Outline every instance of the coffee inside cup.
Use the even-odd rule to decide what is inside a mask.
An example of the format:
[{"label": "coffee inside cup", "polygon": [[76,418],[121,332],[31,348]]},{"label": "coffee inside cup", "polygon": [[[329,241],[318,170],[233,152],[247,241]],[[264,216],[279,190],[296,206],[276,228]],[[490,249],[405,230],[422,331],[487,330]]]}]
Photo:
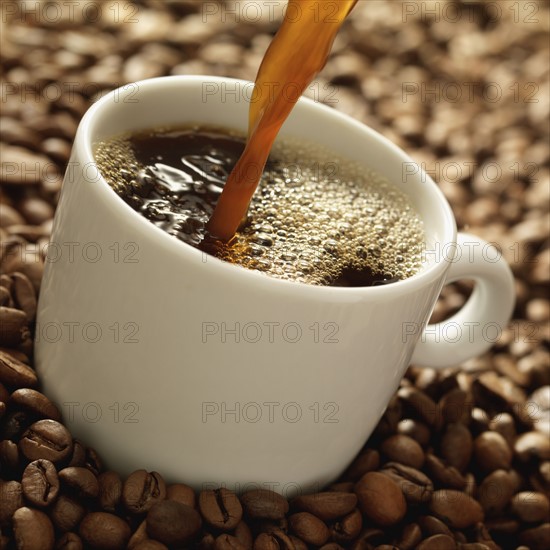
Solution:
[{"label": "coffee inside cup", "polygon": [[135,210],[174,237],[221,259],[277,278],[309,284],[331,286],[370,286],[390,283],[413,276],[421,267],[421,251],[424,238],[422,221],[404,193],[382,176],[358,164],[342,158],[314,143],[288,138],[280,139],[272,150],[258,189],[251,202],[248,214],[235,237],[228,244],[208,238],[205,226],[213,211],[227,178],[244,148],[245,136],[235,131],[210,127],[157,128],[113,137],[98,144],[95,154],[99,169],[113,189]]}]

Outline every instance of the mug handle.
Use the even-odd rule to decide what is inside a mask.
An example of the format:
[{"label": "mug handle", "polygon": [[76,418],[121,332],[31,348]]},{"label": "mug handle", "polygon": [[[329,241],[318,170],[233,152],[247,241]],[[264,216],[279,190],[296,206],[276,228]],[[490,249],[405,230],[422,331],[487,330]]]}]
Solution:
[{"label": "mug handle", "polygon": [[485,352],[494,344],[510,319],[515,303],[515,294],[514,279],[510,268],[500,252],[491,244],[471,234],[459,233],[457,237],[457,252],[447,275],[445,285],[461,279],[473,279],[476,283],[472,294],[464,306],[452,317],[440,323],[427,325],[421,335],[412,356],[411,363],[418,366],[437,368],[443,368],[456,365]]}]

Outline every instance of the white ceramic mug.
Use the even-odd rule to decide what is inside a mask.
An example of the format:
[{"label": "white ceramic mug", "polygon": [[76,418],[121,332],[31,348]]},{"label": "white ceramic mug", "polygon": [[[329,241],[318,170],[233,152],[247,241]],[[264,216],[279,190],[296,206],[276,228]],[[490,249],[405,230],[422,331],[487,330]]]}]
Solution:
[{"label": "white ceramic mug", "polygon": [[[109,465],[125,474],[138,467],[157,470],[170,480],[180,480],[198,487],[220,483],[237,490],[257,484],[288,494],[316,489],[336,478],[356,455],[379,420],[410,362],[439,368],[457,364],[490,348],[494,329],[506,325],[514,304],[513,279],[508,266],[493,247],[473,236],[457,234],[451,209],[434,182],[401,150],[373,130],[325,106],[301,98],[280,133],[312,140],[383,174],[406,193],[424,220],[426,235],[425,267],[412,278],[386,286],[363,288],[319,287],[278,280],[210,257],[166,234],[123,202],[96,171],[92,146],[99,140],[126,131],[173,124],[201,123],[246,130],[251,83],[215,77],[177,76],[139,82],[109,93],[90,108],[79,125],[56,216],[40,298],[37,326],[36,362],[46,394],[60,405],[71,431],[99,451]],[[476,280],[475,290],[467,303],[452,319],[424,330],[443,284],[463,278]]]}]

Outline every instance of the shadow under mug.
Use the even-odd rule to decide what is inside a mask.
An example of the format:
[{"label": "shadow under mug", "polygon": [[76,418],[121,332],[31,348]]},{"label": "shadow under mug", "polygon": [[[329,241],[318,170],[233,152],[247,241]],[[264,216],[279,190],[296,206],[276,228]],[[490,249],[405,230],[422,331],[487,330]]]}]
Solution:
[{"label": "shadow under mug", "polygon": [[[205,76],[174,76],[138,82],[108,93],[90,108],[79,125],[56,214],[39,303],[36,337],[36,363],[46,394],[60,405],[68,428],[102,455],[108,466],[124,474],[140,467],[158,471],[169,481],[181,480],[199,488],[222,485],[238,491],[254,486],[268,487],[288,496],[318,489],[338,476],[359,451],[378,422],[410,362],[433,367],[453,366],[490,348],[487,327],[502,327],[508,322],[514,303],[513,279],[509,268],[493,246],[471,235],[457,234],[451,209],[432,179],[400,149],[371,129],[321,104],[301,98],[280,133],[309,140],[377,170],[404,191],[420,214],[425,224],[425,262],[421,271],[409,279],[381,287],[355,288],[320,287],[279,280],[209,257],[163,232],[124,203],[101,177],[94,162],[93,145],[100,140],[122,132],[160,126],[197,123],[246,130],[251,82]],[[438,325],[426,325],[443,285],[462,277],[477,282],[471,298],[454,317]]]}]

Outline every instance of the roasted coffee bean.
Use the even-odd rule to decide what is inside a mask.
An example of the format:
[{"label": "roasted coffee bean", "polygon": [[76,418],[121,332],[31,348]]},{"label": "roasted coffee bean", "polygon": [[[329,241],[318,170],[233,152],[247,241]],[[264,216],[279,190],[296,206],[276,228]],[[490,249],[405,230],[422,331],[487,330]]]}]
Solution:
[{"label": "roasted coffee bean", "polygon": [[243,521],[242,521],[235,527],[233,535],[236,537],[246,550],[252,550],[253,544],[253,538],[252,533],[248,525]]},{"label": "roasted coffee bean", "polygon": [[10,399],[10,404],[24,409],[31,412],[40,418],[52,419],[59,422],[61,419],[61,414],[57,406],[53,403],[43,394],[33,389],[27,388],[20,388],[12,393]]},{"label": "roasted coffee bean", "polygon": [[60,494],[52,506],[49,514],[55,526],[60,532],[75,531],[79,524],[86,513],[86,510],[82,504],[70,497]]},{"label": "roasted coffee bean", "polygon": [[0,382],[6,386],[14,388],[34,388],[37,384],[37,377],[34,370],[6,352],[0,351]]},{"label": "roasted coffee bean", "polygon": [[512,459],[512,451],[503,437],[498,432],[486,431],[479,435],[474,442],[474,450],[476,462],[484,471],[489,472],[499,469],[509,469]]},{"label": "roasted coffee bean", "polygon": [[23,473],[21,485],[24,497],[30,504],[40,507],[45,507],[50,505],[57,497],[59,490],[59,481],[57,472],[53,463],[47,460],[41,459],[34,461],[27,465]]},{"label": "roasted coffee bean", "polygon": [[550,523],[545,523],[541,525],[530,529],[527,529],[521,533],[519,539],[521,543],[526,545],[532,550],[547,550],[550,546]]},{"label": "roasted coffee bean", "polygon": [[[289,529],[288,524],[284,529],[278,528],[269,529],[268,533],[274,538],[281,549],[285,549],[292,550],[293,545],[300,543],[294,543],[292,538],[287,534]],[[294,539],[301,542],[302,545],[306,544],[302,540],[295,536],[294,535]]]},{"label": "roasted coffee bean", "polygon": [[466,485],[466,480],[458,470],[454,467],[445,465],[439,458],[432,454],[428,453],[426,456],[425,467],[435,482],[444,487],[455,489],[463,489]]},{"label": "roasted coffee bean", "polygon": [[[529,476],[529,480],[534,489],[540,492],[545,493],[550,493],[550,461],[545,461],[540,464],[536,470]],[[0,461],[2,457],[2,443],[0,443]]]},{"label": "roasted coffee bean", "polygon": [[441,441],[441,456],[449,466],[453,467],[462,472],[465,470],[469,463],[473,452],[473,440],[470,431],[461,423],[453,423],[447,425]]},{"label": "roasted coffee bean", "polygon": [[429,507],[431,512],[445,522],[452,528],[457,529],[463,529],[471,526],[478,522],[483,521],[484,517],[483,509],[478,502],[462,492],[450,490],[440,490],[434,492]]},{"label": "roasted coffee bean", "polygon": [[57,421],[47,419],[38,421],[31,425],[24,434],[19,443],[19,449],[28,460],[46,459],[56,464],[64,460],[70,456],[72,449],[72,439],[71,435],[65,427]]},{"label": "roasted coffee bean", "polygon": [[398,484],[393,481],[390,477],[378,472],[369,472],[362,477],[355,487],[355,491],[358,497],[359,507],[366,516],[379,525],[386,526],[392,525],[400,521],[405,515],[407,508],[406,502],[402,492]]},{"label": "roasted coffee bean", "polygon": [[163,479],[159,473],[155,472],[148,472],[145,470],[137,470],[128,477],[123,486],[122,495],[122,501],[127,509],[132,513],[137,514],[141,514],[146,512],[156,503],[163,500],[166,495],[166,487]]},{"label": "roasted coffee bean", "polygon": [[378,424],[375,430],[376,434],[382,437],[386,437],[396,432],[398,422],[402,415],[402,404],[398,397],[394,395],[390,400],[383,415]]},{"label": "roasted coffee bean", "polygon": [[366,449],[357,456],[344,475],[344,479],[348,479],[352,481],[357,481],[365,474],[368,472],[373,471],[378,469],[380,462],[380,456],[378,451],[374,449]]},{"label": "roasted coffee bean", "polygon": [[75,533],[69,532],[64,534],[60,537],[56,543],[55,550],[83,550],[83,544],[81,538]]},{"label": "roasted coffee bean", "polygon": [[25,507],[20,507],[13,515],[13,527],[15,542],[18,549],[25,550],[52,550],[55,542],[54,531],[53,525],[47,515],[41,511]]},{"label": "roasted coffee bean", "polygon": [[362,516],[359,510],[356,509],[334,523],[331,528],[331,539],[340,544],[346,544],[352,541],[358,537],[363,526]]},{"label": "roasted coffee bean", "polygon": [[0,426],[0,437],[3,439],[17,441],[32,423],[34,419],[32,417],[27,411],[14,411],[6,414]]},{"label": "roasted coffee bean", "polygon": [[59,478],[65,490],[74,494],[79,498],[94,498],[98,496],[99,492],[99,485],[96,477],[89,469],[82,467],[68,467],[63,469],[59,473]]},{"label": "roasted coffee bean", "polygon": [[478,500],[485,512],[491,515],[493,515],[503,510],[509,502],[515,491],[515,482],[513,474],[505,470],[495,470],[484,479],[481,484],[478,491]]},{"label": "roasted coffee bean", "polygon": [[430,479],[420,471],[411,467],[395,462],[388,462],[381,471],[381,473],[389,476],[392,480],[398,484],[407,502],[411,504],[417,504],[429,502],[432,496],[434,488]]},{"label": "roasted coffee bean", "polygon": [[423,447],[429,443],[431,435],[430,429],[423,422],[412,419],[403,419],[398,424],[397,431],[401,434],[410,437],[419,443]]},{"label": "roasted coffee bean", "polygon": [[93,549],[102,550],[118,550],[126,547],[131,535],[131,529],[127,522],[115,515],[104,512],[93,512],[86,515],[79,525],[79,534],[84,544]]},{"label": "roasted coffee bean", "polygon": [[27,354],[22,352],[20,346],[19,350],[3,348],[0,345],[0,352],[6,353],[7,354],[21,362],[25,364],[25,365],[29,365],[30,362]]},{"label": "roasted coffee bean", "polygon": [[366,549],[370,550],[378,545],[382,544],[386,537],[384,533],[381,529],[373,527],[368,527],[363,530],[360,534],[358,538],[354,543],[352,547],[355,550]]},{"label": "roasted coffee bean", "polygon": [[452,536],[452,533],[447,525],[437,518],[428,514],[427,516],[421,516],[418,518],[418,522],[424,534],[429,536],[438,534],[442,534]]},{"label": "roasted coffee bean", "polygon": [[509,447],[513,449],[513,445],[516,438],[516,430],[514,418],[510,414],[506,413],[500,413],[492,419],[489,424],[489,429],[494,431],[500,434],[506,441]]},{"label": "roasted coffee bean", "polygon": [[[97,476],[103,469],[102,461],[98,453],[92,448],[88,447],[84,449],[86,450],[85,455],[84,466]],[[71,466],[75,466],[75,464],[68,464]],[[164,483],[162,483],[162,487],[164,487]]]},{"label": "roasted coffee bean", "polygon": [[15,511],[23,506],[23,496],[21,484],[17,481],[5,481],[0,478],[0,528],[5,529],[12,524],[11,523],[12,517]]},{"label": "roasted coffee bean", "polygon": [[214,550],[245,550],[245,548],[239,540],[235,537],[228,534],[222,534],[216,538],[214,545]]},{"label": "roasted coffee bean", "polygon": [[37,306],[36,294],[33,286],[27,276],[22,273],[16,272],[11,275],[13,282],[12,295],[16,305],[20,309],[26,314],[27,320],[31,322],[35,319]]},{"label": "roasted coffee bean", "polygon": [[116,509],[121,499],[122,493],[122,481],[119,475],[113,471],[107,471],[100,474],[97,479],[99,492],[99,504],[102,509],[108,512],[115,512]]},{"label": "roasted coffee bean", "polygon": [[166,493],[166,499],[170,500],[174,500],[182,503],[194,508],[196,504],[195,492],[192,488],[187,485],[179,483],[167,486]]},{"label": "roasted coffee bean", "polygon": [[299,496],[293,499],[291,503],[292,507],[300,511],[308,512],[325,521],[337,519],[350,513],[355,507],[357,503],[357,497],[354,493],[332,492],[321,492],[314,494]]},{"label": "roasted coffee bean", "polygon": [[253,521],[254,531],[258,533],[261,532],[271,533],[279,531],[287,532],[288,528],[288,521],[287,516],[279,520],[261,519]]},{"label": "roasted coffee bean", "polygon": [[[289,538],[291,542],[294,547],[294,550],[308,550],[308,547],[306,543],[297,537],[293,535],[290,535]],[[291,549],[292,550],[292,546]]]},{"label": "roasted coffee bean", "polygon": [[279,545],[274,537],[266,533],[260,533],[254,542],[253,546],[254,550],[278,550],[280,549]]},{"label": "roasted coffee bean", "polygon": [[[261,550],[296,550],[297,546],[290,537],[280,530],[274,530],[269,533],[260,533],[254,542],[253,546],[254,550],[260,549]],[[294,540],[301,541],[297,536]]]},{"label": "roasted coffee bean", "polygon": [[424,453],[421,446],[413,439],[405,435],[398,434],[390,437],[383,441],[381,445],[381,452],[391,461],[398,461],[405,465],[410,466],[417,469],[421,468],[424,462]]},{"label": "roasted coffee bean", "polygon": [[549,460],[550,458],[550,442],[548,436],[539,432],[533,431],[521,434],[516,440],[514,446],[514,451],[519,460],[526,462],[532,459]]},{"label": "roasted coffee bean", "polygon": [[86,462],[86,448],[79,440],[75,439],[73,442],[73,450],[71,458],[69,462],[68,466],[84,466]]},{"label": "roasted coffee bean", "polygon": [[[36,197],[29,197],[20,203],[19,208],[28,223],[34,225],[39,225],[53,218],[54,211],[52,207],[48,202]],[[23,224],[25,220],[23,220],[17,225]]]},{"label": "roasted coffee bean", "polygon": [[398,394],[399,398],[403,401],[406,406],[413,410],[419,419],[429,426],[435,426],[437,419],[437,405],[429,396],[415,388],[410,387],[399,388]]},{"label": "roasted coffee bean", "polygon": [[147,523],[144,519],[139,525],[130,538],[128,542],[128,549],[133,550],[136,546],[145,541],[150,540],[147,534]]},{"label": "roasted coffee bean", "polygon": [[437,534],[425,539],[417,546],[417,550],[454,550],[457,548],[457,544],[454,539],[450,536],[442,534]]},{"label": "roasted coffee bean", "polygon": [[471,419],[471,414],[474,401],[472,396],[470,393],[459,388],[454,388],[444,395],[439,402],[438,406],[444,422],[448,424],[461,422],[463,424],[468,425]]},{"label": "roasted coffee bean", "polygon": [[202,523],[199,513],[192,508],[186,505],[176,501],[164,500],[165,501],[153,503],[147,514],[146,523],[146,531],[149,536],[169,546],[180,546],[187,545],[197,537],[200,531]]},{"label": "roasted coffee bean", "polygon": [[6,307],[0,307],[0,345],[8,347],[15,347],[20,344],[29,333],[27,316],[24,312],[17,309]]},{"label": "roasted coffee bean", "polygon": [[401,537],[397,545],[400,550],[412,550],[414,547],[415,549],[422,539],[422,532],[419,525],[416,523],[410,523],[404,527]]},{"label": "roasted coffee bean", "polygon": [[267,519],[278,520],[284,518],[289,509],[289,504],[287,500],[279,494],[269,490],[263,489],[257,489],[246,492],[242,495],[240,499],[245,514],[252,519]]},{"label": "roasted coffee bean", "polygon": [[550,518],[550,503],[548,497],[541,493],[525,491],[519,493],[514,496],[511,502],[511,510],[520,520],[529,523],[542,522]]},{"label": "roasted coffee bean", "polygon": [[307,512],[300,512],[290,516],[289,523],[293,533],[306,543],[316,546],[321,546],[328,540],[330,533],[328,528],[324,522],[314,515]]},{"label": "roasted coffee bean", "polygon": [[[16,225],[24,223],[24,220],[20,213],[15,209],[7,204],[3,203],[0,203],[0,227],[4,228],[12,225]],[[2,123],[5,124],[7,119],[3,116]]]},{"label": "roasted coffee bean", "polygon": [[215,528],[225,531],[232,531],[241,520],[243,513],[241,504],[235,493],[224,488],[219,488],[221,489],[202,491],[199,496],[199,510],[206,523]]}]

